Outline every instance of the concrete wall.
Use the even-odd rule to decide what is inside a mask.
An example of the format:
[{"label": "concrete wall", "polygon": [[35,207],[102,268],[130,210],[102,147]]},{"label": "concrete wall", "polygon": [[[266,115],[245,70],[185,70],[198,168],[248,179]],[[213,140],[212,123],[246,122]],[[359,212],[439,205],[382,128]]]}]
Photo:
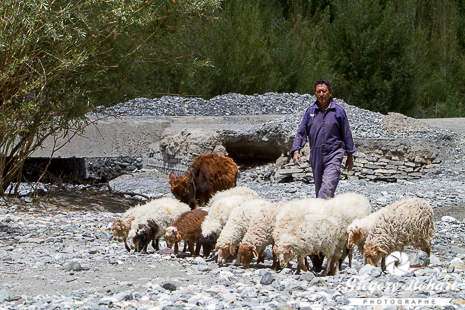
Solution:
[{"label": "concrete wall", "polygon": [[[95,125],[87,127],[83,135],[76,136],[64,147],[55,153],[54,157],[69,158],[73,157],[84,158],[91,158],[99,157],[103,158],[127,156],[132,157],[139,157],[148,152],[150,144],[161,139],[166,128],[170,127],[170,122],[163,120],[151,120],[133,119],[121,119],[100,121]],[[31,157],[50,157],[53,146],[53,140],[49,139],[44,143],[43,147],[31,155]],[[61,140],[58,144],[59,145],[65,141]]]}]

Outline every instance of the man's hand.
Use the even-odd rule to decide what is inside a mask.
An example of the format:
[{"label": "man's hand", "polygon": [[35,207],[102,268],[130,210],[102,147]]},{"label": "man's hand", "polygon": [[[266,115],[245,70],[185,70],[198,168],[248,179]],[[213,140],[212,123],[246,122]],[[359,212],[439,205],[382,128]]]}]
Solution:
[{"label": "man's hand", "polygon": [[348,169],[346,170],[351,171],[353,167],[354,163],[353,165],[353,154],[349,153],[351,154],[347,154],[347,159],[345,165],[345,169]]},{"label": "man's hand", "polygon": [[293,156],[293,161],[296,166],[300,166],[301,159],[299,150],[295,150],[297,151],[294,151]]}]

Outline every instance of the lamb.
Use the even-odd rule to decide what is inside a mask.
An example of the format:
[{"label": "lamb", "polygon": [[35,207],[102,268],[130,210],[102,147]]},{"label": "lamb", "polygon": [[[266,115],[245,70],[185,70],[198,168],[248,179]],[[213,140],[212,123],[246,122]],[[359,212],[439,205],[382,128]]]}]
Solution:
[{"label": "lamb", "polygon": [[[284,202],[276,202],[269,205],[265,205],[260,208],[250,222],[249,227],[241,243],[240,242],[238,253],[241,257],[242,265],[244,268],[248,268],[253,258],[255,257],[258,263],[263,261],[262,255],[265,249],[269,244],[274,245],[274,241],[272,233],[275,227],[276,219],[278,213],[283,208]],[[273,270],[277,269],[277,261],[275,256],[273,253],[273,263],[272,268]]]},{"label": "lamb", "polygon": [[121,218],[114,221],[112,225],[113,236],[115,240],[122,237],[126,249],[129,253],[132,249],[128,246],[127,241],[132,245],[132,240],[127,238],[130,230],[131,230],[131,225],[134,220],[138,217],[142,217],[155,205],[154,201],[153,201],[143,205],[138,205],[129,209],[123,214]]},{"label": "lamb", "polygon": [[[218,250],[218,264],[223,266],[229,254],[233,255],[237,246],[238,246],[249,228],[249,223],[252,218],[258,215],[262,207],[270,207],[270,202],[260,198],[244,201],[232,210],[228,220],[217,241],[216,249]],[[240,254],[236,261],[237,265],[240,261]]]},{"label": "lamb", "polygon": [[[317,212],[311,213],[307,213],[305,217],[296,219],[288,224],[288,229],[274,236],[276,243],[273,250],[278,257],[282,266],[296,255],[298,259],[297,273],[301,270],[307,270],[303,262],[304,257],[309,254],[322,254],[327,256],[328,260],[324,275],[329,274],[334,275],[338,270],[334,263],[339,260],[341,253],[347,246],[346,228],[354,219],[366,216],[371,210],[369,202],[364,196],[353,193],[346,193],[329,200],[320,200],[311,207],[318,208]],[[284,263],[280,260],[284,258]],[[280,216],[278,215],[277,223]]]},{"label": "lamb", "polygon": [[[368,264],[376,266],[380,259],[385,257],[395,251],[402,251],[407,246],[419,247],[430,256],[431,248],[431,239],[434,234],[433,211],[428,202],[422,199],[416,198],[404,199],[391,205],[380,217],[377,217],[369,235],[366,239],[363,252]],[[383,271],[386,269],[384,258],[381,265]]]},{"label": "lamb", "polygon": [[[178,252],[178,243],[183,240],[188,241],[189,245],[189,250],[192,256],[198,256],[200,249],[200,244],[197,242],[201,232],[201,225],[205,218],[208,212],[200,209],[196,209],[194,210],[182,213],[166,230],[165,236],[165,240],[170,248],[174,245],[174,251],[176,255]],[[196,244],[195,252],[194,249],[194,244]]]},{"label": "lamb", "polygon": [[134,242],[135,252],[146,251],[150,240],[156,250],[159,250],[158,245],[159,239],[164,235],[166,228],[172,224],[181,214],[190,210],[188,205],[171,198],[162,198],[160,199],[154,200],[149,203],[150,209],[142,216],[135,218],[131,225],[131,229],[128,235],[128,237]]},{"label": "lamb", "polygon": [[254,191],[246,187],[236,187],[229,190],[218,193],[211,199],[207,207],[209,213],[202,224],[202,232],[199,238],[199,242],[203,247],[203,255],[207,258],[216,243],[217,238],[220,234],[230,215],[231,211],[241,203],[259,197]]},{"label": "lamb", "polygon": [[131,250],[127,243],[127,237],[130,230],[132,221],[135,219],[134,212],[134,208],[130,208],[132,209],[127,210],[120,219],[116,219],[112,224],[113,238],[116,240],[121,237],[123,239],[124,245],[127,251],[130,252]]}]

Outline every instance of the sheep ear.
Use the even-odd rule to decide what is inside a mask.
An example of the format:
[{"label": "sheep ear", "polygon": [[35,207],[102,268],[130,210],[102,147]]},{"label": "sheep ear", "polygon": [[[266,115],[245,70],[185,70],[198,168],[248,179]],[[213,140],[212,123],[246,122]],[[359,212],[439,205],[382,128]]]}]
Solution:
[{"label": "sheep ear", "polygon": [[389,255],[389,253],[383,249],[381,247],[377,246],[377,251],[387,255]]},{"label": "sheep ear", "polygon": [[234,248],[232,243],[230,243],[229,246],[229,250],[231,255],[234,255]]},{"label": "sheep ear", "polygon": [[359,230],[363,239],[365,238],[365,234],[362,228],[357,229]]},{"label": "sheep ear", "polygon": [[254,256],[254,258],[258,259],[259,255],[259,254],[255,248],[254,249],[253,247],[252,252]]},{"label": "sheep ear", "polygon": [[169,176],[169,184],[172,184],[177,183],[177,178],[176,176],[172,171]]},{"label": "sheep ear", "polygon": [[176,239],[180,240],[181,239],[181,235],[180,235],[179,231],[176,231]]}]

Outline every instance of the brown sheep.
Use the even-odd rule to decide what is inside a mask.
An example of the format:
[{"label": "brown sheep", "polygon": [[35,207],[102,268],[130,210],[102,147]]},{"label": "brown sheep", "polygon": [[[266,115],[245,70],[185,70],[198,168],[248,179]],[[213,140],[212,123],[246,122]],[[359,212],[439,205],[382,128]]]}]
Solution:
[{"label": "brown sheep", "polygon": [[[198,256],[200,251],[200,244],[198,243],[198,239],[201,233],[201,225],[208,213],[209,212],[199,209],[194,210],[182,213],[172,224],[171,226],[166,229],[165,239],[169,248],[171,248],[174,244],[174,253],[177,254],[179,250],[177,244],[183,240],[188,242],[189,250],[193,256]],[[196,244],[195,252],[194,249],[194,244]]]},{"label": "brown sheep", "polygon": [[189,166],[188,171],[179,177],[172,172],[169,177],[169,182],[173,195],[180,201],[189,204],[190,209],[194,209],[198,206],[201,206],[207,203],[216,192],[235,187],[238,173],[238,169],[236,164],[232,158],[215,153],[211,154],[202,154],[195,158]]}]

